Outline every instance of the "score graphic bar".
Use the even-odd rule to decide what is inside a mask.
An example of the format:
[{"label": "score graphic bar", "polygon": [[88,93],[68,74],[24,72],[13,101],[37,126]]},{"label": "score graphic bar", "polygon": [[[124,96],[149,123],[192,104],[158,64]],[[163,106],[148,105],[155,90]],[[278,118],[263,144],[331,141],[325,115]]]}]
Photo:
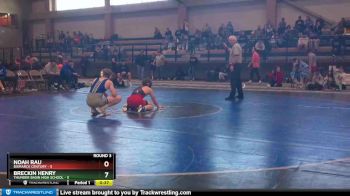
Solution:
[{"label": "score graphic bar", "polygon": [[[29,184],[40,184],[39,182],[50,184],[49,182],[59,181],[61,183],[65,180],[69,186],[69,184],[80,184],[80,183],[98,180],[114,180],[116,175],[115,170],[116,166],[115,163],[116,155],[113,153],[84,153],[54,154],[20,154],[10,153],[7,155],[8,161],[7,177],[9,181],[18,182],[23,182]],[[37,183],[29,183],[32,181]]]}]

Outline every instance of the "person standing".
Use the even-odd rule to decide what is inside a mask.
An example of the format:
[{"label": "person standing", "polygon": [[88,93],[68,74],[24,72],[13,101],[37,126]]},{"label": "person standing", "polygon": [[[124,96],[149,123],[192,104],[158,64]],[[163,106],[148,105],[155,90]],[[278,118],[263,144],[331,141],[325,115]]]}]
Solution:
[{"label": "person standing", "polygon": [[252,59],[250,65],[249,63],[250,73],[250,78],[249,83],[252,83],[254,80],[254,75],[256,75],[260,85],[262,83],[260,75],[259,70],[261,64],[261,60],[259,52],[255,49],[257,48],[253,48],[252,51]]},{"label": "person standing", "polygon": [[237,90],[238,94],[237,98],[241,100],[242,99],[244,98],[243,89],[242,90],[241,71],[241,66],[243,59],[242,49],[240,45],[237,41],[237,37],[232,35],[228,39],[229,42],[232,46],[232,48],[228,48],[228,47],[225,43],[224,45],[225,49],[229,52],[229,63],[228,68],[230,76],[231,90],[230,95],[224,100],[231,101],[235,99],[236,92]]},{"label": "person standing", "polygon": [[314,50],[310,49],[308,55],[308,61],[311,75],[310,78],[313,78],[314,73],[318,70],[317,62],[317,58],[316,54]]},{"label": "person standing", "polygon": [[195,67],[198,63],[198,58],[194,55],[192,54],[190,57],[190,59],[188,71],[188,75],[190,78],[190,79],[194,81],[195,79]]},{"label": "person standing", "polygon": [[161,51],[158,51],[154,61],[156,73],[156,77],[158,80],[162,80],[164,78],[163,71],[164,67],[166,63],[166,59],[164,55],[163,55]]},{"label": "person standing", "polygon": [[142,81],[144,78],[144,72],[147,59],[147,56],[146,56],[144,51],[141,51],[139,55],[139,56],[136,57],[135,62],[135,63],[137,66],[138,79],[140,79]]}]

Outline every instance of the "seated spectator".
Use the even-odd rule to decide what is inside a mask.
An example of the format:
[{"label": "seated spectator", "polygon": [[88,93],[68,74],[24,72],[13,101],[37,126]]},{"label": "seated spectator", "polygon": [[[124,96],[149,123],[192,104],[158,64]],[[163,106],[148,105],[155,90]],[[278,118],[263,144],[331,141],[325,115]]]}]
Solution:
[{"label": "seated spectator", "polygon": [[131,85],[131,73],[129,67],[126,62],[119,62],[117,68],[114,70],[113,70],[115,73],[115,77],[114,75],[111,79],[115,86],[118,87],[123,88],[132,86]]},{"label": "seated spectator", "polygon": [[50,60],[44,67],[45,77],[48,81],[48,86],[51,90],[51,88],[57,90],[60,88],[62,88],[62,83],[60,79],[60,72],[58,68],[57,64],[54,60]]},{"label": "seated spectator", "polygon": [[273,35],[272,35],[270,40],[270,44],[272,48],[277,48],[279,43],[278,44],[279,39],[278,41],[279,38],[277,34],[273,33]]},{"label": "seated spectator", "polygon": [[5,87],[4,87],[3,83],[5,80],[7,71],[5,66],[3,65],[1,61],[0,62],[0,92],[4,92],[5,91]]},{"label": "seated spectator", "polygon": [[13,71],[18,70],[22,69],[21,68],[21,66],[22,62],[20,58],[19,57],[15,59],[15,63],[14,66]]},{"label": "seated spectator", "polygon": [[307,88],[309,90],[323,90],[325,84],[324,83],[324,79],[319,70],[317,70],[313,76],[311,81],[312,82],[308,83]]},{"label": "seated spectator", "polygon": [[31,55],[30,57],[29,55],[25,57],[23,65],[21,65],[21,69],[23,70],[27,70],[25,71],[30,70],[31,70]]},{"label": "seated spectator", "polygon": [[30,69],[33,70],[39,70],[43,67],[40,65],[39,59],[36,57],[32,57],[30,60]]},{"label": "seated spectator", "polygon": [[298,47],[300,50],[307,49],[309,44],[309,37],[305,35],[301,34],[299,36],[298,43]]},{"label": "seated spectator", "polygon": [[131,82],[131,73],[128,65],[126,64],[128,63],[122,62],[121,61],[118,72],[117,73],[117,78],[119,78],[123,80],[128,80],[128,82]]},{"label": "seated spectator", "polygon": [[317,51],[319,48],[320,41],[319,37],[317,33],[313,31],[312,30],[309,34],[309,42],[308,47],[309,49]]},{"label": "seated spectator", "polygon": [[284,78],[284,74],[281,70],[280,66],[277,66],[276,69],[271,72],[268,76],[268,77],[270,81],[269,80],[269,85],[267,86],[272,87],[282,87],[283,82]]},{"label": "seated spectator", "polygon": [[228,77],[227,69],[218,67],[217,69],[218,71],[218,78],[220,82],[224,82],[227,81]]},{"label": "seated spectator", "polygon": [[69,89],[70,88],[77,88],[78,80],[79,75],[77,73],[74,69],[74,63],[71,59],[69,62],[64,64],[60,73],[60,77],[62,82],[64,82],[65,87]]},{"label": "seated spectator", "polygon": [[184,71],[181,67],[178,67],[177,71],[176,69],[174,80],[185,80],[185,77],[186,75]]},{"label": "seated spectator", "polygon": [[219,73],[217,69],[212,69],[208,71],[207,74],[208,81],[217,81],[218,79],[218,77]]},{"label": "seated spectator", "polygon": [[344,81],[344,77],[345,73],[344,70],[342,66],[341,66],[335,70],[334,71],[334,76],[335,82],[337,86],[337,90],[341,90],[340,91],[345,89]]},{"label": "seated spectator", "polygon": [[300,80],[302,81],[300,81],[302,85],[306,84],[310,78],[310,69],[308,64],[303,61],[299,59],[295,58],[294,60],[293,58],[293,67],[296,66],[299,68],[300,74]]},{"label": "seated spectator", "polygon": [[328,67],[330,68],[329,69],[327,74],[324,79],[325,87],[325,88],[330,89],[337,89],[338,87],[335,80],[334,75],[334,74],[336,70],[336,66],[332,65]]}]

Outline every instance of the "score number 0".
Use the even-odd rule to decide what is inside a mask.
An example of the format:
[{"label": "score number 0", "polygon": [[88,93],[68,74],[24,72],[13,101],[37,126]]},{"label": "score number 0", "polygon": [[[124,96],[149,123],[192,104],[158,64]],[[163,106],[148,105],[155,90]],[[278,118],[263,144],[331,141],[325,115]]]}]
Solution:
[{"label": "score number 0", "polygon": [[[104,163],[104,167],[108,168],[109,166],[109,161],[105,161]],[[105,178],[107,178],[109,174],[109,172],[105,172]]]}]

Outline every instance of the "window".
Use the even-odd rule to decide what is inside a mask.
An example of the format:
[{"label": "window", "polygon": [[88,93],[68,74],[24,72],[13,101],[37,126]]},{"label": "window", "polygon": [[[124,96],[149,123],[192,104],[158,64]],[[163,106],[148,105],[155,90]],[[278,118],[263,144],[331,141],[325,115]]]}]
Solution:
[{"label": "window", "polygon": [[166,1],[168,0],[110,0],[110,4],[113,5],[119,5],[134,4],[146,3],[153,2]]},{"label": "window", "polygon": [[81,9],[99,7],[103,7],[105,4],[105,0],[56,0],[56,7],[57,11],[63,11],[68,10]]}]

